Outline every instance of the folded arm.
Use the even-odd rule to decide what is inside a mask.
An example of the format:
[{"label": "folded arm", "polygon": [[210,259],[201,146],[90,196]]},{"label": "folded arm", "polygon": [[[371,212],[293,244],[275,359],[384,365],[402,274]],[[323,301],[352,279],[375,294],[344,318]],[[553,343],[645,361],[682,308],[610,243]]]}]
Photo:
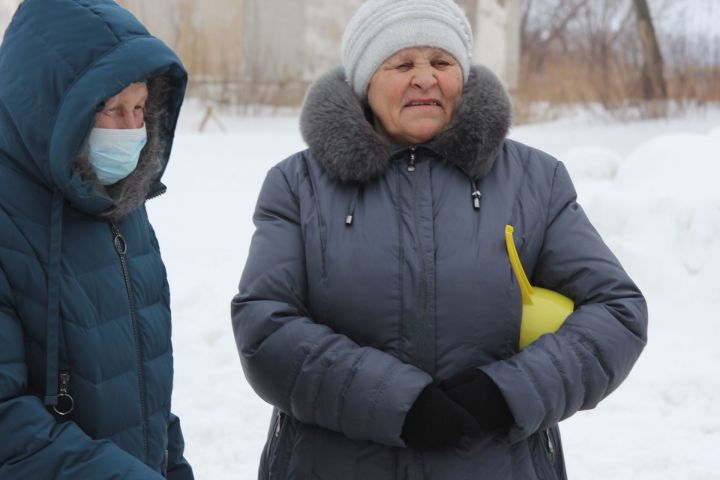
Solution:
[{"label": "folded arm", "polygon": [[576,201],[576,193],[565,167],[558,163],[555,173],[543,243],[534,272],[533,283],[559,292],[575,300],[576,309],[556,334],[545,335],[512,358],[487,365],[482,368],[498,385],[509,405],[516,424],[511,432],[511,439],[519,439],[570,416],[580,410],[593,408],[626,378],[646,343],[647,321],[647,307],[642,294],[605,244]]}]

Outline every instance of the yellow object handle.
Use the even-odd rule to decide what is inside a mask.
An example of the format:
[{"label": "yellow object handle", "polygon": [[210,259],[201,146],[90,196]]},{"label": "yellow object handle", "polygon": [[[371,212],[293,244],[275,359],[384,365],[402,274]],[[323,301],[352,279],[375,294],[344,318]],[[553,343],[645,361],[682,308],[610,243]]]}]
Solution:
[{"label": "yellow object handle", "polygon": [[519,348],[523,349],[543,335],[556,332],[562,325],[566,319],[574,311],[574,305],[571,299],[551,290],[540,287],[534,287],[530,285],[519,258],[513,239],[514,228],[506,224],[505,235],[509,259],[513,270],[518,280],[523,302],[519,341]]},{"label": "yellow object handle", "polygon": [[506,225],[505,230],[505,234],[506,244],[510,262],[513,270],[518,280],[521,291],[523,304],[532,305],[533,303],[532,299],[533,289],[525,273],[515,246],[513,238],[514,228],[510,225]]}]

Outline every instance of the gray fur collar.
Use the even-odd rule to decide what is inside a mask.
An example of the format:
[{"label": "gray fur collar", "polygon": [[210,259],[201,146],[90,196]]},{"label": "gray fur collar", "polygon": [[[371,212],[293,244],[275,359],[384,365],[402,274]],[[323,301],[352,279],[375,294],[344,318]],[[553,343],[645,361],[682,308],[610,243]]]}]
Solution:
[{"label": "gray fur collar", "polygon": [[[310,89],[304,103],[300,119],[301,132],[314,157],[320,162],[330,177],[338,181],[367,183],[381,175],[387,167],[391,159],[390,145],[372,129],[370,108],[358,99],[346,82],[343,69],[337,68],[317,80]],[[447,128],[424,146],[436,152],[445,163],[458,167],[474,180],[480,180],[488,173],[501,149],[511,124],[511,106],[507,93],[495,75],[488,69],[482,66],[473,66],[453,120]]]}]

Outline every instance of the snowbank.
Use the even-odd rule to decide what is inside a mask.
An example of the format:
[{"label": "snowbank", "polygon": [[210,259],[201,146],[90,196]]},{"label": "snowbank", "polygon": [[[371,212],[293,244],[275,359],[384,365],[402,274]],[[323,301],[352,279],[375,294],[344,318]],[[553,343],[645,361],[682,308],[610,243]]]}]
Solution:
[{"label": "snowbank", "polygon": [[[720,175],[720,111],[673,121],[659,121],[618,125],[589,122],[557,122],[513,129],[512,137],[546,150],[566,162],[576,184],[580,201],[588,215],[648,297],[651,315],[649,345],[629,379],[594,411],[583,412],[562,423],[568,468],[572,480],[718,479],[720,460],[715,453],[720,442],[720,375],[720,325],[717,312],[720,307],[720,201],[715,184]],[[189,455],[199,479],[254,479],[268,424],[270,408],[254,394],[243,377],[230,326],[229,303],[234,294],[253,231],[251,216],[266,169],[303,147],[295,118],[219,118],[228,134],[220,133],[214,123],[209,123],[210,133],[192,133],[203,113],[197,105],[184,109],[172,159],[165,178],[169,192],[148,204],[169,271],[173,303],[176,374],[174,408],[181,417]]]}]

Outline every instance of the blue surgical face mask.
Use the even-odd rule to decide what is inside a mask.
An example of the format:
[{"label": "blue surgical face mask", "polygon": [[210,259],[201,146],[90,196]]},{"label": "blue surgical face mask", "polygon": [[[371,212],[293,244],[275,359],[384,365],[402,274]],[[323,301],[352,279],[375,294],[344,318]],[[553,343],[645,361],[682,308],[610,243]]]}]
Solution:
[{"label": "blue surgical face mask", "polygon": [[88,139],[89,160],[101,184],[106,185],[111,185],[125,178],[133,172],[137,166],[140,154],[147,141],[147,136],[145,126],[137,129],[111,129],[93,128]]}]

